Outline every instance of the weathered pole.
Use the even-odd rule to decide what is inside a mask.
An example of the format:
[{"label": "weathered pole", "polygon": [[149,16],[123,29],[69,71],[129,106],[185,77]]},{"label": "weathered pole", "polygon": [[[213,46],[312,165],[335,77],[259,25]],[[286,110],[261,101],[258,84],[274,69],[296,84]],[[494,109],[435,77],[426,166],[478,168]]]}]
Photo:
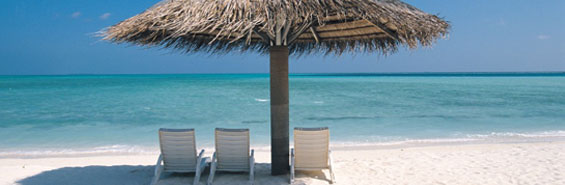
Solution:
[{"label": "weathered pole", "polygon": [[288,65],[289,50],[287,46],[271,46],[270,51],[270,80],[271,128],[271,175],[278,175],[287,174],[289,170],[289,100]]}]

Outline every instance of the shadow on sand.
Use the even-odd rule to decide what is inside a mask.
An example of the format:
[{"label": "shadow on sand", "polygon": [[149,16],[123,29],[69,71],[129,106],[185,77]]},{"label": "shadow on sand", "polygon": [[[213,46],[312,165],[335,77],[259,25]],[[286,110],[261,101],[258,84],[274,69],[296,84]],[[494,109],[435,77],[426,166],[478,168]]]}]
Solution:
[{"label": "shadow on sand", "polygon": [[152,177],[153,166],[97,166],[75,167],[66,167],[43,172],[39,174],[23,179],[17,182],[22,185],[63,185],[67,184],[72,185],[114,184],[132,185],[149,184]]},{"label": "shadow on sand", "polygon": [[[39,174],[20,180],[16,183],[23,185],[109,185],[145,185],[149,184],[153,176],[154,166],[133,166],[123,165],[121,166],[97,166],[75,167],[66,167],[43,172]],[[270,176],[270,163],[257,163],[255,167],[255,185],[288,185],[289,179],[289,175],[275,176]],[[232,173],[218,172],[214,179],[214,185],[248,184],[248,173]],[[164,173],[157,184],[178,185],[192,184],[194,176],[193,173]],[[319,172],[302,172],[297,174],[297,178],[306,177],[321,179],[327,179],[324,173]],[[206,184],[209,173],[209,167],[202,174],[199,184]],[[297,179],[295,185],[306,184],[303,180]]]}]

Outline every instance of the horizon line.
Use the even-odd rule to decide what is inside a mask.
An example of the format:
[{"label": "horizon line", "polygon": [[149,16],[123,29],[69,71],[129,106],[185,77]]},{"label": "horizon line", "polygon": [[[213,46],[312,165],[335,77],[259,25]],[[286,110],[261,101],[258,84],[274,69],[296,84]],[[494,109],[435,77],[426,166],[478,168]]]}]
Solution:
[{"label": "horizon line", "polygon": [[[452,75],[456,76],[467,75],[514,75],[512,76],[537,74],[544,75],[565,75],[565,71],[508,71],[504,72],[334,72],[320,73],[316,72],[304,73],[289,73],[289,76],[407,76],[430,75],[436,75],[440,76],[443,75],[447,76]],[[88,76],[124,76],[129,75],[133,76],[142,75],[268,75],[271,73],[71,73],[67,74],[17,74],[13,75],[5,74],[0,74],[0,77],[19,76]]]}]

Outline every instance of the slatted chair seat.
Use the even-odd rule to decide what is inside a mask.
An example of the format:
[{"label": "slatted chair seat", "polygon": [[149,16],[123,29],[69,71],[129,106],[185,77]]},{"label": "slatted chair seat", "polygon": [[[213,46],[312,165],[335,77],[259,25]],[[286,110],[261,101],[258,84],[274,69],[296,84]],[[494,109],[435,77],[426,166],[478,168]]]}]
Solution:
[{"label": "slatted chair seat", "polygon": [[249,183],[253,185],[254,179],[254,150],[250,150],[249,135],[249,129],[231,129],[215,128],[215,147],[216,151],[214,152],[211,164],[210,173],[208,180],[208,185],[211,185],[216,171],[237,172],[249,172]]},{"label": "slatted chair seat", "polygon": [[167,129],[161,128],[159,130],[160,154],[156,165],[155,172],[151,185],[155,185],[158,181],[162,172],[179,173],[186,173],[195,172],[195,177],[193,183],[194,185],[198,184],[202,172],[207,165],[208,158],[203,157],[204,150],[202,150],[197,157],[196,153],[195,134],[194,129]]},{"label": "slatted chair seat", "polygon": [[329,146],[329,130],[326,126],[322,128],[294,128],[294,147],[291,151],[291,170],[290,183],[294,183],[295,171],[311,171],[328,169],[331,176],[331,183],[335,183],[335,180],[332,166],[331,153]]}]

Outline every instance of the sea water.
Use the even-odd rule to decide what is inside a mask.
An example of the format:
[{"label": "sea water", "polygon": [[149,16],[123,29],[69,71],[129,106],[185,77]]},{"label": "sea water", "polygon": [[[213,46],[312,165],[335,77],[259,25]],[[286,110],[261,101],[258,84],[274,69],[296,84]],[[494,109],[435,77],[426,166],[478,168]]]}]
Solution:
[{"label": "sea water", "polygon": [[[269,78],[268,74],[211,75],[177,74],[171,75],[79,75],[57,76],[0,76],[0,156],[58,154],[156,151],[158,147],[157,129],[162,128],[195,128],[198,147],[213,147],[214,128],[249,128],[251,132],[251,142],[254,147],[268,147],[270,142],[270,121]],[[565,74],[526,74],[376,74],[320,75],[298,74],[290,76],[290,121],[291,133],[293,127],[330,127],[332,145],[416,143],[490,141],[512,142],[519,141],[565,139]]]}]

